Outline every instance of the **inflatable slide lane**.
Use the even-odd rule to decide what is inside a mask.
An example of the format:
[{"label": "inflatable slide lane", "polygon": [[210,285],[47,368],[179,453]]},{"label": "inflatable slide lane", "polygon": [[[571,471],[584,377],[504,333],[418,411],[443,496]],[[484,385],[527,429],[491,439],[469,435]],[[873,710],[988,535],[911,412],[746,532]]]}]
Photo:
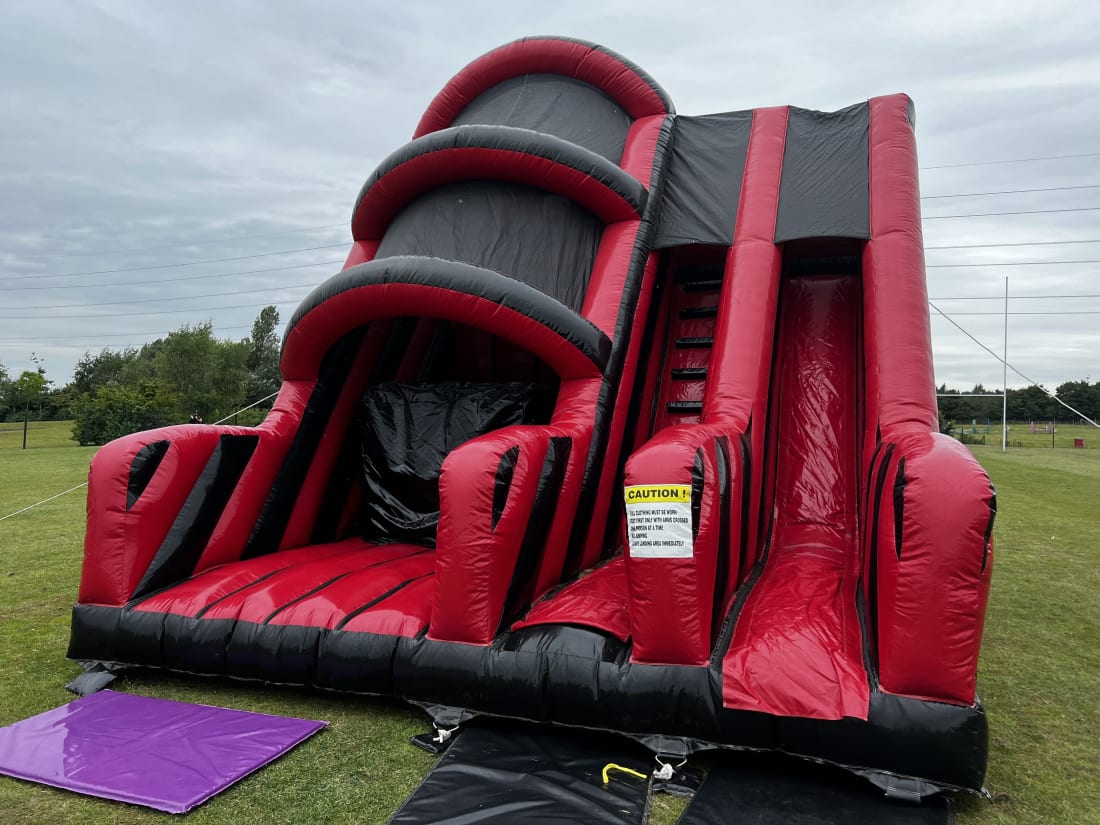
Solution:
[{"label": "inflatable slide lane", "polygon": [[265,422],[256,428],[186,425],[131,435],[101,448],[91,464],[84,566],[68,655],[74,659],[400,697],[427,706],[601,729],[699,747],[774,749],[848,766],[890,789],[981,788],[986,762],[986,719],[975,692],[975,674],[991,568],[994,497],[988,479],[964,447],[937,432],[911,102],[904,95],[876,98],[832,114],[786,107],[678,117],[664,91],[640,68],[598,45],[563,38],[529,38],[498,48],[462,69],[431,102],[413,138],[369,175],[352,212],[353,243],[345,268],[309,294],[287,324],[281,360],[283,387]]}]

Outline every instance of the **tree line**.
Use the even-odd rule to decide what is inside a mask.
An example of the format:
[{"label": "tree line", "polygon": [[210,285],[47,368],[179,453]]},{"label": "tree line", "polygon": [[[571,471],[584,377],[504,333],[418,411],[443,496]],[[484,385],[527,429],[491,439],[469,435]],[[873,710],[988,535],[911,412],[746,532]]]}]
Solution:
[{"label": "tree line", "polygon": [[[990,421],[1000,423],[1002,416],[1002,400],[999,389],[986,389],[979,383],[971,390],[950,390],[944,385],[937,388],[940,417],[947,421],[955,422]],[[1007,393],[1007,417],[1009,421],[1076,421],[1079,417],[1052,398],[1037,384],[1020,389],[1009,389]],[[1058,386],[1055,392],[1056,397],[1092,420],[1100,420],[1100,382],[1090,383],[1086,380],[1064,382]],[[998,393],[994,396],[969,397],[965,394]]]},{"label": "tree line", "polygon": [[[85,353],[77,363],[70,383],[54,388],[41,367],[12,378],[0,363],[0,420],[46,420],[73,419],[75,440],[84,445],[98,445],[131,432],[192,420],[196,416],[211,423],[277,391],[280,385],[278,332],[279,314],[274,305],[262,308],[247,338],[239,340],[216,339],[211,324],[185,325],[165,337],[136,348]],[[242,416],[240,423],[254,424],[263,418],[266,407]]]},{"label": "tree line", "polygon": [[[210,423],[276,392],[280,386],[278,325],[280,316],[275,306],[266,306],[256,317],[249,336],[241,340],[216,339],[211,324],[187,325],[139,348],[85,354],[77,363],[70,383],[54,388],[41,366],[12,377],[0,363],[0,421],[73,419],[75,440],[84,445],[99,444],[128,433],[189,420],[196,415]],[[993,393],[979,384],[966,391],[937,388],[940,417],[946,422],[1001,422],[1002,404],[1001,396],[971,397],[967,394]],[[1008,390],[1008,417],[1010,421],[1074,421],[1076,416],[1051,398],[1040,386]],[[1093,420],[1100,420],[1100,382],[1068,381],[1058,385],[1055,396]],[[254,424],[261,420],[269,404],[242,415],[237,423]]]}]

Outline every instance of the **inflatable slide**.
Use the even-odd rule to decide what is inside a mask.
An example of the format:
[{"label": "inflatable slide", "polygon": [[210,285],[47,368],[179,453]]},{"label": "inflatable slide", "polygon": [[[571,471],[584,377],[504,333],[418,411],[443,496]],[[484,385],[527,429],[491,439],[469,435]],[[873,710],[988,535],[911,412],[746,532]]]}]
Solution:
[{"label": "inflatable slide", "polygon": [[472,62],[433,99],[410,142],[385,159],[364,184],[352,213],[353,244],[344,268],[309,294],[287,324],[281,359],[283,389],[259,427],[181,425],[129,436],[102,447],[91,464],[84,566],[68,654],[72,659],[399,697],[431,707],[615,731],[688,751],[704,747],[774,749],[850,767],[885,785],[905,782],[918,793],[983,785],[987,724],[975,691],[975,673],[989,583],[995,498],[987,476],[962,445],[938,433],[922,246],[912,103],[903,95],[878,97],[831,114],[786,106],[695,117],[676,116],[667,94],[640,68],[594,43],[546,37],[515,41]]}]

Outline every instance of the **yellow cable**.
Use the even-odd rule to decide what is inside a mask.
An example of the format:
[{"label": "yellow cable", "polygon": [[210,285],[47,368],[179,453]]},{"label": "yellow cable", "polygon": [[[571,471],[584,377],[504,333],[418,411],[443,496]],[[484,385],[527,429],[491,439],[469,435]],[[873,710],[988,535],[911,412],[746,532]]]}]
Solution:
[{"label": "yellow cable", "polygon": [[646,779],[648,775],[626,767],[613,763],[609,763],[603,768],[602,775],[603,784],[608,784],[610,780],[609,776],[609,772],[613,770],[623,772],[642,779]]}]

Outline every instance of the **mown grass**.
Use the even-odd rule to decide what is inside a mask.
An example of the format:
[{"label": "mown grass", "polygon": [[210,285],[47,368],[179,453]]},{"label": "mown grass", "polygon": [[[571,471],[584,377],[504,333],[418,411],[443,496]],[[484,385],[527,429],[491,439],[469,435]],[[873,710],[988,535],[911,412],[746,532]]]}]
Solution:
[{"label": "mown grass", "polygon": [[[1075,440],[1083,440],[1086,449],[1100,449],[1100,429],[1086,424],[1068,424],[1056,421],[1053,434],[1049,428],[1051,422],[1035,422],[1036,432],[1032,432],[1029,424],[1010,423],[1008,436],[1009,446],[1016,448],[1060,449],[1065,448],[1075,449]],[[984,436],[986,446],[1000,447],[1002,440],[1002,430],[999,422],[990,425],[986,433],[986,425],[979,425],[972,434],[973,426],[971,422],[957,422],[955,434],[968,433],[979,439]]]},{"label": "mown grass", "polygon": [[[975,453],[994,479],[999,499],[994,579],[979,680],[992,728],[988,785],[1001,801],[960,800],[960,825],[999,825],[1003,823],[1100,824],[1100,620],[1100,450],[1046,450],[975,447]],[[426,728],[423,716],[399,704],[346,696],[331,696],[213,680],[137,674],[122,677],[117,689],[164,698],[329,720],[328,730],[190,814],[187,820],[199,823],[384,823],[432,764],[432,758],[406,744],[409,736]],[[80,490],[0,523],[0,726],[70,701],[62,686],[78,669],[64,659],[70,607],[76,596],[81,558],[85,494]],[[67,445],[68,423],[37,424],[27,451],[0,429],[0,516],[82,482],[93,449]],[[131,806],[101,801],[0,777],[0,822],[27,825],[34,823],[141,824],[167,821],[167,816]],[[657,796],[650,821],[658,825],[672,824],[683,806],[678,800]]]}]

